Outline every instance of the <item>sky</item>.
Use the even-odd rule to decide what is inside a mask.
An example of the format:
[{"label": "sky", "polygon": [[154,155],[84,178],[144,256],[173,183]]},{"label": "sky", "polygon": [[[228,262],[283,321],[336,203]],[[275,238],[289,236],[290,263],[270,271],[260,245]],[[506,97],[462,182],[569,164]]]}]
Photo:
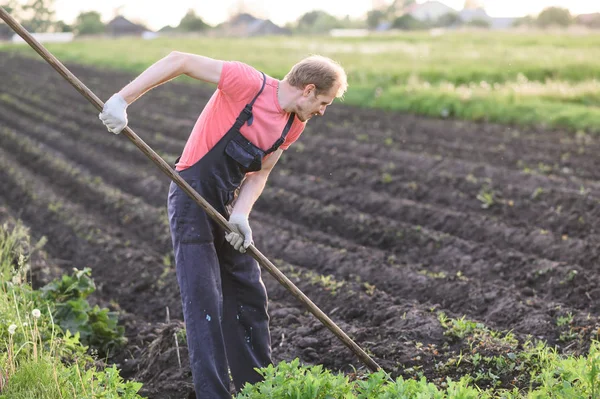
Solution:
[{"label": "sky", "polygon": [[[176,26],[189,9],[194,9],[197,15],[213,26],[224,21],[239,8],[239,4],[243,3],[245,9],[257,17],[268,18],[277,24],[282,25],[296,20],[304,13],[312,10],[319,9],[339,17],[348,15],[352,18],[362,17],[372,8],[373,0],[219,0],[215,1],[197,0],[162,0],[157,2],[144,0],[55,0],[56,18],[71,24],[79,13],[85,11],[100,11],[104,23],[110,21],[118,10],[120,14],[133,21],[145,23],[149,28],[157,30],[166,25]],[[600,12],[600,0],[480,0],[489,15],[495,17],[517,17],[536,14],[546,7],[555,6],[569,8],[572,14]],[[438,0],[459,11],[464,4],[464,0]],[[392,0],[382,0],[388,2]]]}]

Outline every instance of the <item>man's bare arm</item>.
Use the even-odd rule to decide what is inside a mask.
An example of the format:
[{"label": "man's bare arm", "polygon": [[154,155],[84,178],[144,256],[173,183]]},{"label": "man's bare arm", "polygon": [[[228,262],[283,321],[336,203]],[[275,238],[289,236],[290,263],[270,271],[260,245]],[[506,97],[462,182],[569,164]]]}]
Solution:
[{"label": "man's bare arm", "polygon": [[119,92],[129,105],[146,92],[155,87],[184,74],[196,79],[211,83],[218,84],[221,74],[223,66],[223,61],[199,55],[174,51],[167,56],[158,61],[152,65],[126,86]]},{"label": "man's bare arm", "polygon": [[202,56],[174,51],[167,56],[152,65],[117,93],[115,93],[104,105],[103,110],[98,117],[111,132],[118,134],[127,126],[128,121],[126,109],[133,102],[149,90],[172,79],[184,74],[193,78],[216,84],[219,82],[223,66],[223,61]]}]

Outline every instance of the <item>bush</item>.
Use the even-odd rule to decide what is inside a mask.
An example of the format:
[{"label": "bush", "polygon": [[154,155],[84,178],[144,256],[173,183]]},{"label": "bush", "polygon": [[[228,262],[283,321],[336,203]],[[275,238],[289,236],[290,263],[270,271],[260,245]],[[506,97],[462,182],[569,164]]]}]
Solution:
[{"label": "bush", "polygon": [[406,380],[400,377],[394,382],[383,370],[363,376],[353,381],[341,374],[333,374],[319,366],[301,366],[298,358],[289,363],[284,361],[276,366],[271,366],[258,370],[265,380],[254,385],[247,384],[235,399],[264,399],[268,398],[287,399],[408,399],[417,398],[440,399],[489,399],[494,398],[513,399],[578,398],[600,398],[600,342],[592,341],[588,356],[560,356],[556,350],[549,348],[541,342],[536,345],[527,345],[524,351],[519,355],[535,363],[530,366],[532,386],[528,392],[521,392],[516,388],[511,390],[501,389],[490,389],[484,390],[475,386],[473,377],[466,375],[456,381],[447,378],[440,388],[423,378]]},{"label": "bush", "polygon": [[537,19],[537,24],[542,27],[556,26],[560,26],[565,27],[571,24],[573,19],[568,9],[561,8],[557,7],[548,7],[542,11],[539,15]]},{"label": "bush", "polygon": [[184,32],[200,32],[206,30],[211,27],[203,21],[200,17],[198,17],[193,9],[190,9],[181,20],[177,29],[178,30]]},{"label": "bush", "polygon": [[259,370],[265,381],[253,385],[247,384],[235,399],[263,399],[267,398],[288,399],[328,399],[332,398],[355,399],[405,399],[421,397],[426,398],[488,398],[490,395],[480,396],[480,390],[468,386],[468,377],[456,382],[448,380],[448,390],[441,390],[423,378],[419,380],[405,380],[401,377],[394,381],[383,371],[370,374],[361,380],[349,381],[348,377],[341,374],[334,374],[320,366],[300,366],[299,360],[296,359],[289,363],[283,361],[277,367],[271,366]]},{"label": "bush", "polygon": [[411,30],[418,30],[430,28],[428,24],[415,18],[409,14],[405,14],[395,19],[392,24],[392,29]]},{"label": "bush", "polygon": [[124,336],[124,328],[118,325],[117,314],[106,309],[100,309],[97,305],[92,308],[86,298],[95,291],[95,285],[91,277],[91,271],[88,267],[83,270],[74,269],[73,275],[69,276],[65,275],[41,288],[42,299],[53,303],[56,309],[54,316],[57,322],[64,331],[69,331],[80,334],[82,343],[98,350],[100,356],[109,356],[112,350],[119,348],[127,342]]},{"label": "bush", "polygon": [[73,25],[73,29],[77,35],[90,35],[103,33],[105,30],[105,26],[101,19],[101,14],[95,11],[90,11],[88,12],[83,12],[78,15],[74,24]]},{"label": "bush", "polygon": [[465,25],[472,27],[474,27],[488,29],[491,27],[491,22],[487,20],[479,18],[475,18],[470,21],[468,21]]}]

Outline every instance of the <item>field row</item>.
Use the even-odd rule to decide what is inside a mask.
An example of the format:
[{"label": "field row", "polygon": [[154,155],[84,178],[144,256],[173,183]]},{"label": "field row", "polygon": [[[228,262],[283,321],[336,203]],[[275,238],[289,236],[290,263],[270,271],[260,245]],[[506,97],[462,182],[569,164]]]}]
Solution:
[{"label": "field row", "polygon": [[[544,236],[539,233],[530,237],[527,230],[507,247],[504,239],[499,239],[494,250],[492,237],[501,235],[504,225],[490,226],[485,219],[424,205],[410,200],[400,201],[375,192],[367,197],[359,195],[354,186],[332,186],[327,183],[310,181],[310,176],[288,176],[276,174],[271,178],[275,188],[267,188],[256,208],[281,220],[273,220],[273,224],[280,226],[287,220],[300,224],[301,233],[315,243],[325,243],[319,230],[348,241],[311,256],[319,262],[312,267],[346,278],[355,271],[341,273],[336,259],[329,268],[326,261],[328,252],[336,253],[351,244],[369,248],[364,256],[376,249],[383,251],[378,263],[367,260],[362,263],[377,265],[382,261],[389,264],[390,274],[386,275],[381,267],[376,274],[370,268],[359,267],[361,279],[385,287],[389,293],[409,291],[406,295],[434,303],[437,297],[429,298],[414,287],[414,279],[423,281],[423,291],[435,276],[443,276],[454,295],[444,297],[449,304],[444,306],[455,312],[464,306],[463,287],[453,281],[458,272],[473,281],[469,284],[484,284],[480,292],[489,292],[499,285],[511,290],[517,285],[528,296],[538,295],[545,299],[566,300],[583,311],[588,309],[589,302],[578,303],[578,296],[571,296],[573,290],[596,293],[597,288],[581,266],[574,264],[565,264],[542,257],[532,262],[537,256],[516,252],[514,246],[522,245],[524,249],[535,250],[534,243],[540,247],[539,256],[544,254]],[[135,188],[143,201],[129,193],[122,193],[117,187],[104,185],[102,179],[122,173],[132,175],[122,181],[132,181],[135,175],[130,166],[119,170],[111,161],[103,168],[85,163],[67,165],[56,156],[44,156],[42,152],[32,150],[37,144],[6,129],[1,136],[7,148],[16,153],[23,153],[24,165],[32,163],[32,170],[44,174],[73,197],[91,202],[86,208],[94,210],[98,218],[111,214],[114,221],[147,242],[153,242],[164,254],[169,251],[169,237],[163,208],[150,205],[161,201],[154,199],[152,188],[139,185]],[[402,278],[408,285],[396,286],[394,276],[397,265],[416,265],[407,269],[415,278]],[[479,258],[497,264],[491,281],[482,283],[490,279],[489,270],[481,268],[482,264],[465,261]],[[561,256],[577,257],[582,253],[576,249],[572,251],[562,252]],[[86,170],[92,170],[98,177],[85,176],[72,179]],[[471,305],[473,316],[487,318],[483,314]],[[294,258],[292,263],[299,264],[307,260]],[[274,236],[280,239],[286,232],[278,232]],[[332,198],[321,193],[336,193]],[[259,221],[263,215],[258,213],[255,217]],[[352,259],[352,264],[360,264],[357,259]],[[430,248],[424,255],[421,248]],[[465,221],[474,227],[464,226]],[[490,258],[493,252],[497,260]],[[52,140],[56,145],[61,140]],[[296,251],[294,256],[305,251]],[[423,276],[434,276],[423,280]]]},{"label": "field row", "polygon": [[[597,247],[600,189],[594,153],[599,144],[588,135],[566,137],[555,132],[519,131],[497,126],[426,120],[410,116],[333,106],[326,116],[310,123],[300,140],[282,157],[250,217],[256,245],[386,369],[411,378],[417,369],[434,379],[453,374],[444,367],[473,343],[465,334],[449,335],[443,314],[457,321],[463,316],[495,330],[512,331],[519,340],[543,339],[565,351],[585,351],[587,338],[598,324],[600,291]],[[167,307],[173,319],[182,319],[166,211],[167,178],[125,137],[108,134],[97,118],[97,112],[41,64],[10,58],[0,60],[0,77],[11,83],[0,90],[0,203],[31,226],[34,236],[48,236],[47,252],[65,268],[92,266],[102,301],[111,302],[123,310],[130,334],[164,321]],[[301,359],[345,371],[360,366],[358,360],[271,277],[263,276],[269,292],[274,359],[279,360]],[[169,163],[182,151],[196,114],[211,94],[206,88],[173,84],[155,90],[130,109],[131,127]],[[104,97],[126,82],[129,76],[79,67],[77,73]],[[130,349],[137,353],[148,340],[137,340]],[[505,344],[485,349],[499,354]]]}]

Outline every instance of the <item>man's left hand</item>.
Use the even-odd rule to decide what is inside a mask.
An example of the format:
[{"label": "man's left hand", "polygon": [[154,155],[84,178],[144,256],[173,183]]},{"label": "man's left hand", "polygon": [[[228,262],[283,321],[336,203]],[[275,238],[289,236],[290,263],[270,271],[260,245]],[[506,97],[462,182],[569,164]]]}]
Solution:
[{"label": "man's left hand", "polygon": [[240,213],[232,213],[229,219],[229,222],[232,228],[232,232],[225,235],[225,239],[237,250],[242,253],[245,253],[247,248],[252,244],[252,231],[250,227],[247,215]]}]

